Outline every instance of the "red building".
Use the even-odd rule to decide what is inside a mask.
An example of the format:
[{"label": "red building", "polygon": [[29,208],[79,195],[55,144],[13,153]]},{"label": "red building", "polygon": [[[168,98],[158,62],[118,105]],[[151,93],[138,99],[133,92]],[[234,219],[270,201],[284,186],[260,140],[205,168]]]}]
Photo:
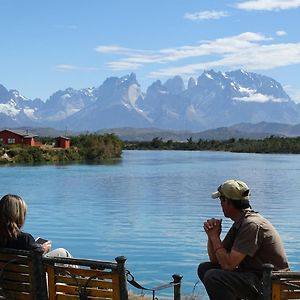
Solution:
[{"label": "red building", "polygon": [[57,136],[56,143],[56,147],[67,149],[71,148],[70,147],[70,138],[64,137],[63,136],[59,136],[58,138]]},{"label": "red building", "polygon": [[28,132],[21,132],[21,131],[5,129],[5,130],[0,131],[0,142],[4,143],[2,144],[14,145],[12,144],[27,145],[34,146],[37,144],[36,143],[35,139],[36,135],[29,134]]}]

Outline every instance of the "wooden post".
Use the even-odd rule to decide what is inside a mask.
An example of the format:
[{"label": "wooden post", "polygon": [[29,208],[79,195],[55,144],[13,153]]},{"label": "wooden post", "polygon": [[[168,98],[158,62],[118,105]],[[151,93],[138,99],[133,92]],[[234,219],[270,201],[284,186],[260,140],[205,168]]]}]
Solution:
[{"label": "wooden post", "polygon": [[128,300],[128,295],[127,282],[125,264],[126,260],[127,260],[125,256],[118,256],[120,257],[116,257],[115,259],[117,263],[117,268],[119,276],[120,294],[120,299],[123,300]]},{"label": "wooden post", "polygon": [[174,280],[174,300],[181,300],[181,281],[183,277],[182,275],[177,274],[173,274],[172,276]]},{"label": "wooden post", "polygon": [[264,264],[263,267],[263,300],[271,300],[272,298],[272,283],[271,274],[274,267],[272,264]]},{"label": "wooden post", "polygon": [[32,273],[33,279],[32,286],[33,284],[34,298],[32,299],[39,300],[44,300],[48,299],[47,287],[46,280],[46,274],[43,263],[42,258],[42,252],[32,251]]}]

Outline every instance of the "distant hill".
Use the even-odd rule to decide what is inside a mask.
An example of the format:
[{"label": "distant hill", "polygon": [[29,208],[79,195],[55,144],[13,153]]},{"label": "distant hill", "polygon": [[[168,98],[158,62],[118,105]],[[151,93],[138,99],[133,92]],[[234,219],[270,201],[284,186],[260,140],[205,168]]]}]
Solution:
[{"label": "distant hill", "polygon": [[239,138],[252,139],[262,139],[273,135],[278,136],[284,136],[289,137],[300,136],[300,124],[292,126],[291,125],[275,123],[271,124],[263,122],[257,124],[243,123],[234,125],[230,127],[222,127],[198,132],[163,130],[155,128],[121,128],[103,129],[96,132],[100,134],[109,133],[113,133],[119,136],[123,141],[150,141],[154,138],[158,137],[163,139],[165,141],[169,140],[178,141],[185,141],[191,137],[195,141],[200,139],[205,140],[224,140],[232,138],[239,139]]},{"label": "distant hill", "polygon": [[[105,129],[94,132],[98,134],[113,133],[120,137],[121,140],[126,141],[150,141],[155,138],[161,138],[165,141],[171,140],[176,141],[186,141],[189,137],[196,141],[200,139],[205,140],[226,140],[231,138],[240,139],[238,138],[251,139],[261,139],[272,136],[293,137],[300,136],[300,124],[292,125],[277,123],[260,122],[256,124],[244,123],[236,124],[230,127],[222,127],[198,132],[186,131],[165,130],[154,128],[134,128],[130,127]],[[89,133],[85,131],[83,132],[60,131],[52,128],[19,127],[14,129],[25,131],[27,130],[31,133],[41,136],[57,137],[62,135],[71,137],[76,135]]]}]

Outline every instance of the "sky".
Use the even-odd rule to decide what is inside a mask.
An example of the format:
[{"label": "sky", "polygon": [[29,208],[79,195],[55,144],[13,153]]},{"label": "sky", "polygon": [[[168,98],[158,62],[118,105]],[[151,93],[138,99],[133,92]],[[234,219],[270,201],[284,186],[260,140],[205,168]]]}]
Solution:
[{"label": "sky", "polygon": [[300,103],[300,0],[172,0],[9,0],[0,0],[0,83],[8,89],[16,89],[24,96],[30,99],[39,98],[45,101],[57,90],[64,90],[70,87],[76,89],[100,86],[106,78],[113,76],[121,77],[134,72],[143,92],[148,86],[158,79],[163,82],[177,75],[181,75],[185,82],[191,77],[197,79],[205,70],[226,71],[241,69],[272,77],[282,85],[293,101]]}]

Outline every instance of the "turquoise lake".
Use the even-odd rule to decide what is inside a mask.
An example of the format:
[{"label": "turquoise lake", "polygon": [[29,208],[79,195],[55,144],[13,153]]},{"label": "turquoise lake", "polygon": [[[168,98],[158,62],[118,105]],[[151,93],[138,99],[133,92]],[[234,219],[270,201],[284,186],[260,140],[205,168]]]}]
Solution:
[{"label": "turquoise lake", "polygon": [[[197,267],[200,262],[207,260],[206,247],[206,236],[201,226],[205,220],[212,217],[223,218],[223,233],[231,226],[231,221],[223,217],[219,202],[211,199],[210,194],[226,179],[237,178],[247,182],[252,191],[252,207],[271,220],[283,238],[292,270],[300,270],[300,220],[299,215],[300,199],[300,155],[243,154],[219,152],[175,151],[124,151],[121,160],[115,164],[103,165],[23,166],[0,166],[0,177],[1,196],[10,193],[18,194],[24,198],[28,205],[27,219],[24,230],[34,235],[51,239],[53,248],[65,247],[76,257],[112,260],[117,256],[124,254],[127,258],[127,267],[139,282],[146,286],[156,286],[170,281],[174,272],[183,275],[183,294],[191,294],[194,286],[198,279],[196,273]],[[195,293],[206,297],[202,285],[197,284]]]}]

